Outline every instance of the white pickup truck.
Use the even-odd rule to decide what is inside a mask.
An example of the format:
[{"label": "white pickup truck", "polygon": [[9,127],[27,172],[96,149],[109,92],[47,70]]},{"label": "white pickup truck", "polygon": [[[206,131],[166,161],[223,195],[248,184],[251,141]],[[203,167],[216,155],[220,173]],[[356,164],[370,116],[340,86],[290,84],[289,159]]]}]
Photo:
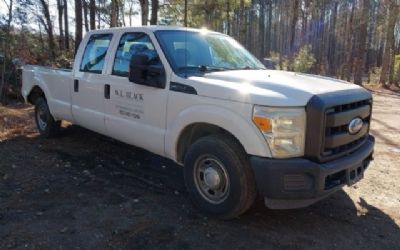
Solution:
[{"label": "white pickup truck", "polygon": [[221,218],[233,218],[245,212],[253,203],[257,195],[263,198],[266,206],[275,209],[297,208],[307,206],[360,179],[372,159],[374,139],[369,133],[372,105],[372,96],[368,91],[356,85],[325,77],[273,70],[266,70],[260,62],[233,39],[226,35],[210,31],[172,27],[149,26],[145,27],[116,28],[89,32],[80,44],[72,71],[35,66],[26,66],[23,71],[23,82],[22,93],[26,101],[35,105],[35,118],[39,132],[47,137],[55,134],[63,119],[86,128],[171,159],[183,167],[186,186],[194,201],[203,211]]}]

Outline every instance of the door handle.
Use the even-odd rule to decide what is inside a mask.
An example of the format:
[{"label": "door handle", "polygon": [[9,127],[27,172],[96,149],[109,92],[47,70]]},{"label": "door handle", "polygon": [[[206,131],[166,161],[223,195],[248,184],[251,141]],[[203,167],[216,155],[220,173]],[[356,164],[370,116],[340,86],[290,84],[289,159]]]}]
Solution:
[{"label": "door handle", "polygon": [[109,84],[105,84],[104,87],[104,95],[105,99],[110,99],[110,86]]},{"label": "door handle", "polygon": [[79,92],[79,80],[75,79],[74,82],[74,92]]}]

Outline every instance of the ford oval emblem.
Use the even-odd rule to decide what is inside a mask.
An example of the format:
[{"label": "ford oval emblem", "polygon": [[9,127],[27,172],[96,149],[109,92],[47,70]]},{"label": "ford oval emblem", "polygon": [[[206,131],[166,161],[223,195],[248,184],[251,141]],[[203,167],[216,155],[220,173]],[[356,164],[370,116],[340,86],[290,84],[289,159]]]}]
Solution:
[{"label": "ford oval emblem", "polygon": [[357,117],[357,118],[352,119],[349,124],[348,126],[348,130],[350,134],[354,134],[358,133],[361,129],[363,125],[363,120],[361,118]]}]

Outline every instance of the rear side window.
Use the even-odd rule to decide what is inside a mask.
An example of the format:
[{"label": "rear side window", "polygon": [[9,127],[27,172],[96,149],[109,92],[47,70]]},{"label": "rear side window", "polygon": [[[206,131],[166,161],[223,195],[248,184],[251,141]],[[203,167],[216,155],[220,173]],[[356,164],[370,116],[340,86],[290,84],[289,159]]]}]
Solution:
[{"label": "rear side window", "polygon": [[120,40],[118,48],[116,52],[112,73],[113,75],[124,76],[128,76],[129,64],[132,57],[139,54],[144,54],[148,56],[151,62],[157,63],[161,63],[158,58],[157,52],[154,47],[149,36],[144,33],[136,32],[134,33],[127,33],[122,36]]},{"label": "rear side window", "polygon": [[104,65],[106,54],[112,38],[112,34],[95,34],[90,37],[85,49],[82,59],[80,67],[80,71],[86,72],[97,73],[101,73]]}]

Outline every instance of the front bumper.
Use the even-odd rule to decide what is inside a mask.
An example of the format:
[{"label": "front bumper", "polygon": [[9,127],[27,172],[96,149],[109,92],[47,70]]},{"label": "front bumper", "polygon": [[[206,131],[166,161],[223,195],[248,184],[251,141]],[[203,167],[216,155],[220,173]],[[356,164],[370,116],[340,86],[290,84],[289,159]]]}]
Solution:
[{"label": "front bumper", "polygon": [[285,209],[305,207],[318,201],[337,191],[345,185],[352,185],[363,177],[363,174],[372,159],[374,145],[375,141],[373,136],[369,136],[365,143],[357,150],[351,154],[326,163],[317,163],[304,158],[284,159],[286,160],[264,158],[253,156],[251,158],[251,165],[253,169],[256,180],[257,187],[259,192],[264,198],[266,206],[273,209]]}]

